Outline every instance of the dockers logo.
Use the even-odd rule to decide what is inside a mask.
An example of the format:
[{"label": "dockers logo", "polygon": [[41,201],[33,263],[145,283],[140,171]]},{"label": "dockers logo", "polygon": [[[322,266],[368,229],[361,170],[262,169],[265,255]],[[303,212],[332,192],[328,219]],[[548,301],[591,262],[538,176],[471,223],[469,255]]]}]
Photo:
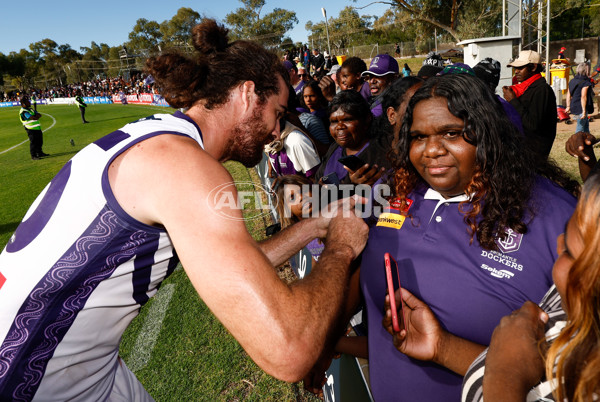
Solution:
[{"label": "dockers logo", "polygon": [[509,228],[506,232],[506,237],[504,240],[496,239],[496,243],[501,251],[504,253],[508,253],[518,251],[520,247],[523,236],[523,234],[518,233]]}]

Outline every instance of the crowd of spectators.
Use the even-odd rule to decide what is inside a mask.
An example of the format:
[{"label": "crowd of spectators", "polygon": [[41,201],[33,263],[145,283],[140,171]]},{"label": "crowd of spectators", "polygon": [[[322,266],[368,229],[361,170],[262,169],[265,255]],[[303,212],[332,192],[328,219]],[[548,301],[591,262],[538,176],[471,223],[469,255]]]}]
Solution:
[{"label": "crowd of spectators", "polygon": [[[140,72],[139,74],[133,74],[129,80],[121,76],[109,78],[99,78],[87,81],[63,85],[59,85],[43,88],[36,88],[27,93],[36,99],[48,99],[51,101],[56,98],[74,97],[80,92],[82,97],[108,97],[121,94],[128,95],[146,93],[152,93],[154,81],[152,77]],[[22,93],[18,90],[7,92],[0,92],[0,102],[18,101]]]}]

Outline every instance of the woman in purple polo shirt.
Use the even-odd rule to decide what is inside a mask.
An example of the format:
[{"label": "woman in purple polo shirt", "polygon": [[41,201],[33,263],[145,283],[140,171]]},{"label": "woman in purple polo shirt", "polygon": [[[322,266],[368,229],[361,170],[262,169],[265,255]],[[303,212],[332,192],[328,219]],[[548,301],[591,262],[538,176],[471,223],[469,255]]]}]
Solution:
[{"label": "woman in purple polo shirt", "polygon": [[[366,151],[369,146],[372,135],[371,125],[373,119],[369,105],[357,91],[345,90],[335,95],[329,106],[329,127],[330,133],[335,141],[330,147],[315,177],[316,182],[326,176],[335,175],[340,183],[349,184],[372,184],[381,177],[382,171],[377,164],[377,158],[385,158],[384,154],[379,156],[368,154]],[[351,155],[356,155],[366,164],[354,170],[345,167],[339,159]]]},{"label": "woman in purple polo shirt", "polygon": [[[562,171],[524,148],[523,138],[505,115],[495,112],[501,107],[494,96],[478,78],[466,75],[446,75],[428,79],[410,100],[395,149],[392,201],[370,232],[360,268],[360,287],[366,311],[370,381],[372,395],[376,401],[460,401],[462,378],[470,364],[489,342],[493,331],[501,317],[517,309],[527,300],[539,302],[552,284],[551,268],[556,257],[555,241],[575,208],[577,184],[569,180]],[[406,329],[394,333],[385,304],[387,289],[384,256],[388,252],[397,263],[403,293],[396,292],[396,300],[402,300]],[[348,300],[348,313],[352,312],[359,299]]]}]

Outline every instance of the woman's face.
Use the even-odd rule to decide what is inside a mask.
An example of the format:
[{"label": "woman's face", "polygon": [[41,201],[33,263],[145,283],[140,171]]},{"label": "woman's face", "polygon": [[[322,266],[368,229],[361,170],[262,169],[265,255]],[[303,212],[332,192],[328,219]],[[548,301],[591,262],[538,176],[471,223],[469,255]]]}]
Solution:
[{"label": "woman's face", "polygon": [[389,107],[387,111],[387,117],[389,122],[393,129],[393,140],[392,145],[393,149],[396,149],[396,145],[399,137],[399,134],[407,107],[410,100],[416,91],[421,87],[422,83],[420,82],[407,89],[404,94],[402,102],[399,105],[397,109]]},{"label": "woman's face", "polygon": [[358,151],[367,143],[367,134],[370,121],[363,121],[339,108],[329,115],[330,124],[330,133],[338,145],[350,151]]},{"label": "woman's face", "polygon": [[303,212],[306,217],[310,216],[312,206],[309,202],[308,197],[304,198],[302,195],[302,188],[298,185],[293,184],[287,184],[284,188],[285,205],[289,208],[290,214],[300,220],[304,219],[303,218]]},{"label": "woman's face", "polygon": [[413,111],[413,120],[410,130],[410,141],[409,158],[413,166],[429,186],[447,198],[458,195],[463,194],[467,186],[471,181],[476,164],[476,146],[470,144],[463,139],[464,124],[463,120],[451,114],[447,106],[447,99],[439,97],[435,97],[418,102]]},{"label": "woman's face", "polygon": [[357,91],[362,83],[361,79],[360,74],[355,74],[349,71],[347,67],[344,67],[339,70],[340,79],[339,77],[340,83],[340,87],[344,90],[353,90]]},{"label": "woman's face", "polygon": [[567,224],[564,233],[558,236],[557,241],[557,251],[558,257],[553,266],[552,276],[558,292],[562,298],[563,304],[563,309],[567,311],[565,302],[567,281],[570,270],[576,258],[580,256],[584,248],[583,240],[575,222],[572,217]]},{"label": "woman's face", "polygon": [[303,98],[304,102],[311,112],[312,112],[320,108],[320,99],[317,93],[309,86],[305,86],[304,89],[303,94]]}]

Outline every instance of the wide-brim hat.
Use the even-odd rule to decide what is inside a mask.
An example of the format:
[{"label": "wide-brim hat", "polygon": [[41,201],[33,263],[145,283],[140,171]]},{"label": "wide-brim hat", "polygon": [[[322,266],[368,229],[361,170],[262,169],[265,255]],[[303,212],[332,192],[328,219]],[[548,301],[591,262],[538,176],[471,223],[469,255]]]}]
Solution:
[{"label": "wide-brim hat", "polygon": [[508,64],[507,63],[507,67],[520,67],[524,66],[528,64],[541,64],[541,58],[540,54],[534,51],[530,50],[524,50],[520,52],[520,53],[518,58]]}]

